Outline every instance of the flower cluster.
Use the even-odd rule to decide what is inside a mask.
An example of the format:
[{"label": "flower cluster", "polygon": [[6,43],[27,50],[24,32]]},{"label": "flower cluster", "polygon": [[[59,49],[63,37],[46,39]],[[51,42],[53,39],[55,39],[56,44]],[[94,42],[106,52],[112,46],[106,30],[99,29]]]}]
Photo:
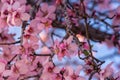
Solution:
[{"label": "flower cluster", "polygon": [[0,14],[1,20],[2,22],[0,23],[4,22],[3,26],[4,26],[6,22],[6,27],[7,25],[12,26],[21,26],[23,21],[28,21],[30,19],[30,15],[26,12],[26,4],[25,6],[26,2],[25,0],[24,1],[18,0],[2,0],[1,3],[2,1],[1,6],[1,10],[0,8],[1,16]]},{"label": "flower cluster", "polygon": [[[112,66],[114,62],[109,63],[106,67],[102,68],[102,64],[106,62],[95,57],[94,52],[98,52],[95,50],[93,50],[94,45],[93,41],[101,43],[106,43],[109,48],[113,48],[114,47],[118,48],[118,52],[120,52],[120,32],[119,21],[120,23],[119,16],[119,11],[120,7],[117,5],[116,10],[112,10],[116,6],[112,6],[112,2],[115,0],[106,0],[102,1],[96,0],[76,0],[76,2],[69,0],[0,0],[0,80],[32,80],[30,79],[39,80],[120,80],[120,72],[118,69],[117,73]],[[20,33],[16,32],[12,32],[10,31],[15,28],[19,28]],[[106,32],[101,30],[100,25],[105,26]],[[118,14],[112,17],[106,15],[112,15],[114,12]],[[108,20],[108,23],[106,19],[112,20],[111,24]],[[100,12],[96,9],[100,9],[104,12]],[[72,61],[74,57],[76,61]],[[112,29],[109,34],[109,29]],[[115,1],[120,2],[120,0]],[[66,63],[63,62],[66,60]]]}]

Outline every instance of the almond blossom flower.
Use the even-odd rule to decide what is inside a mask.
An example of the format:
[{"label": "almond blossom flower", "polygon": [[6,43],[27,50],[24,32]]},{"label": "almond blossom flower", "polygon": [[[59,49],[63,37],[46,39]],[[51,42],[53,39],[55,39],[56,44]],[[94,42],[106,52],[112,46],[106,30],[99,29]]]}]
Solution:
[{"label": "almond blossom flower", "polygon": [[40,31],[36,28],[33,27],[35,26],[29,25],[28,26],[24,32],[24,35],[23,40],[24,38],[23,43],[29,42],[28,41],[32,42],[36,42],[35,43],[39,41],[38,35]]},{"label": "almond blossom flower", "polygon": [[53,80],[54,77],[55,79],[56,73],[59,73],[60,69],[60,68],[53,66],[55,65],[51,62],[48,62],[42,66],[44,66],[43,74],[41,75],[41,79],[46,80]]},{"label": "almond blossom flower", "polygon": [[98,9],[99,10],[109,10],[107,9],[111,10],[112,8],[111,3],[110,5],[110,0],[99,0],[101,1],[97,1],[99,2]]},{"label": "almond blossom flower", "polygon": [[120,80],[120,71],[118,71],[118,72],[114,74],[112,78],[116,80]]},{"label": "almond blossom flower", "polygon": [[3,71],[4,72],[6,64],[4,62],[0,61],[0,75]]},{"label": "almond blossom flower", "polygon": [[27,42],[33,42],[37,43],[39,40],[37,36],[33,34],[24,34],[23,37],[23,44]]},{"label": "almond blossom flower", "polygon": [[[12,22],[10,22],[14,25],[19,26],[22,24],[22,21],[26,21],[30,19],[30,15],[27,13],[24,12],[26,11],[19,11],[19,9],[18,7],[18,11],[14,12],[13,11],[12,18]],[[21,8],[21,10],[22,10],[22,9]]]},{"label": "almond blossom flower", "polygon": [[54,46],[54,50],[57,55],[59,60],[60,60],[65,56],[69,57],[69,59],[71,55],[75,55],[78,51],[78,47],[73,41],[72,43],[73,37],[74,36],[70,36],[67,40],[65,40],[61,43],[60,43],[57,41],[56,41]]},{"label": "almond blossom flower", "polygon": [[114,63],[112,61],[111,63],[107,65],[105,69],[101,70],[99,76],[97,73],[96,76],[101,80],[106,80],[104,79],[108,78],[113,75],[113,68],[110,66]]},{"label": "almond blossom flower", "polygon": [[14,49],[11,49],[16,51],[13,51],[13,54],[21,54],[28,55],[33,54],[34,51],[38,49],[39,45],[35,43],[31,43],[27,42],[22,44],[24,45],[22,46],[17,46],[12,48]]},{"label": "almond blossom flower", "polygon": [[[29,70],[28,66],[29,66],[28,62],[25,60],[19,60],[21,61],[17,61],[15,65],[18,70],[20,74],[26,74]],[[24,64],[24,65],[23,66],[23,64]]]},{"label": "almond blossom flower", "polygon": [[76,68],[75,72],[72,68],[72,67],[69,66],[65,67],[65,71],[64,74],[65,80],[85,80],[85,78],[79,75],[80,71],[82,68],[82,66],[80,65]]},{"label": "almond blossom flower", "polygon": [[[10,48],[14,46],[5,46],[4,48],[3,46],[2,55],[1,53],[0,58],[6,60],[6,61],[10,61],[13,57],[14,56],[16,55],[12,53],[12,48]],[[15,50],[15,49],[14,48],[14,50]]]},{"label": "almond blossom flower", "polygon": [[12,75],[12,70],[5,70],[2,74],[3,77],[7,77]]},{"label": "almond blossom flower", "polygon": [[[113,13],[115,14],[109,13],[113,15],[116,14],[116,15],[113,19],[112,24],[116,26],[119,25],[120,21],[120,6],[118,6],[115,12]],[[119,28],[119,27],[118,26],[118,28]]]},{"label": "almond blossom flower", "polygon": [[25,7],[26,9],[25,3],[24,5],[19,1],[15,1],[11,0],[9,1],[2,1],[4,2],[2,7],[1,10],[1,18],[6,19],[7,24],[10,25],[20,26],[22,23],[22,21],[26,21],[29,20],[30,16],[29,14],[25,12]]},{"label": "almond blossom flower", "polygon": [[41,29],[42,28],[46,30],[47,33],[48,31],[49,30],[47,29],[52,28],[52,20],[47,19],[43,18],[41,18],[40,23],[38,29],[40,28]]},{"label": "almond blossom flower", "polygon": [[39,45],[35,43],[27,43],[27,42],[23,45],[25,45],[24,48],[26,49],[26,53],[29,54],[34,51],[38,49],[39,47]]},{"label": "almond blossom flower", "polygon": [[[6,20],[1,18],[0,16],[0,24],[1,24],[0,28],[3,28],[7,26]],[[1,32],[1,31],[0,30],[0,32]]]},{"label": "almond blossom flower", "polygon": [[10,42],[14,42],[14,38],[12,38],[16,35],[14,34],[8,34],[8,29],[2,29],[4,30],[1,29],[0,35],[1,34],[0,38],[0,42],[5,43]]},{"label": "almond blossom flower", "polygon": [[55,13],[54,13],[56,9],[57,8],[53,5],[49,5],[46,3],[42,3],[40,7],[41,7],[37,14],[36,13],[36,17],[45,18],[50,20],[54,20],[55,18]]},{"label": "almond blossom flower", "polygon": [[53,20],[55,20],[55,13],[54,13],[56,9],[56,7],[52,5],[48,5],[47,3],[42,3],[40,9],[39,10],[36,14],[36,19],[39,19],[40,23],[39,24],[38,30],[39,28],[39,30],[44,29],[48,32],[48,29],[52,27],[52,25],[51,25]]},{"label": "almond blossom flower", "polygon": [[[27,59],[23,59],[16,62],[15,64],[12,65],[11,68],[12,73],[11,76],[9,78],[15,78],[15,80],[21,75],[24,75],[27,74],[27,72],[29,72],[29,67],[30,66],[28,62]],[[10,79],[10,80],[12,80]],[[23,65],[24,64],[24,65]],[[9,79],[8,79],[9,80]]]}]

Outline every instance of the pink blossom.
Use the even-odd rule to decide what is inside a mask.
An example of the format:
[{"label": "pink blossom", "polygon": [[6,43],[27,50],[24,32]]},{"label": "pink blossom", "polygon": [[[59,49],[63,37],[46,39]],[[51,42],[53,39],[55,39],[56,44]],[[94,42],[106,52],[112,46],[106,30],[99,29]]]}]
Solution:
[{"label": "pink blossom", "polygon": [[7,26],[6,20],[1,18],[0,16],[0,24],[1,24],[0,28],[3,28]]},{"label": "pink blossom", "polygon": [[82,68],[82,66],[80,65],[76,68],[75,72],[72,68],[73,67],[67,66],[65,69],[65,71],[64,76],[66,80],[85,80],[85,78],[79,75],[80,71]]},{"label": "pink blossom", "polygon": [[4,72],[6,64],[4,62],[0,61],[0,75],[3,71]]},{"label": "pink blossom", "polygon": [[112,67],[110,66],[114,63],[112,62],[106,66],[105,69],[104,69],[100,71],[100,75],[97,74],[97,76],[98,76],[100,80],[103,80],[107,78],[108,76],[108,78],[113,75],[113,71],[114,71]]},{"label": "pink blossom", "polygon": [[41,18],[40,23],[38,29],[42,29],[41,28],[46,30],[48,33],[48,29],[52,27],[51,23],[52,25],[52,20],[47,19],[43,18]]},{"label": "pink blossom", "polygon": [[20,51],[21,53],[19,54],[25,54],[26,55],[33,54],[33,52],[39,48],[39,45],[35,43],[33,44],[32,44],[28,42],[22,44],[26,46],[22,46],[18,48],[22,51]]},{"label": "pink blossom", "polygon": [[[16,77],[20,75],[21,74],[27,74],[25,73],[29,72],[29,66],[28,68],[29,64],[28,61],[24,59],[25,60],[21,60],[17,61],[14,65],[13,64],[11,68],[12,72],[12,75],[10,76],[16,76]],[[24,65],[23,66],[23,64],[24,64]]]},{"label": "pink blossom", "polygon": [[56,19],[55,18],[55,14],[54,13],[56,9],[57,8],[53,5],[48,5],[47,3],[43,3],[42,2],[41,7],[37,14],[36,13],[36,17],[38,17],[43,18],[41,17],[46,18],[52,20]]},{"label": "pink blossom", "polygon": [[41,77],[41,79],[46,80],[53,80],[54,77],[55,79],[56,73],[59,73],[60,69],[60,68],[53,66],[55,65],[51,62],[47,62],[47,63],[43,65],[44,67],[43,73]]},{"label": "pink blossom", "polygon": [[15,41],[13,37],[16,35],[14,34],[8,34],[8,29],[4,29],[2,30],[1,28],[1,32],[0,35],[1,33],[0,41],[1,43],[14,42]]},{"label": "pink blossom", "polygon": [[12,75],[12,70],[5,70],[2,74],[2,76],[7,77]]},{"label": "pink blossom", "polygon": [[[13,56],[16,54],[13,54],[12,49],[11,47],[13,47],[13,46],[5,46],[5,47],[4,46],[2,51],[4,52],[0,55],[0,58],[6,60],[7,61],[11,60]],[[11,49],[10,49],[11,48]]]},{"label": "pink blossom", "polygon": [[115,18],[114,16],[112,23],[113,23],[113,25],[117,26],[115,25],[119,25],[120,21],[120,6],[118,6],[116,10],[113,14],[111,12],[112,15],[116,14]]},{"label": "pink blossom", "polygon": [[39,40],[39,39],[36,35],[32,34],[24,34],[23,37],[23,43],[30,42],[28,41],[33,42],[37,43]]},{"label": "pink blossom", "polygon": [[5,19],[6,17],[6,21],[8,25],[13,25],[18,26],[22,25],[22,21],[26,21],[29,20],[30,16],[29,14],[25,12],[25,7],[26,9],[25,3],[24,5],[22,4],[20,3],[22,2],[16,1],[11,0],[10,2],[8,1],[2,1],[4,2],[2,7],[1,10],[1,18]]},{"label": "pink blossom", "polygon": [[39,31],[40,30],[45,29],[48,33],[48,29],[52,27],[52,25],[51,25],[53,20],[55,20],[55,13],[54,13],[56,9],[57,8],[53,5],[49,5],[46,3],[42,3],[40,8],[36,15],[36,20],[37,18],[40,22],[38,26]]},{"label": "pink blossom", "polygon": [[54,50],[57,55],[59,60],[61,60],[64,56],[71,57],[69,56],[73,55],[77,54],[78,50],[78,46],[74,43],[72,42],[73,38],[73,36],[71,36],[66,40],[65,40],[61,43],[60,43],[57,41],[56,41],[54,46]]},{"label": "pink blossom", "polygon": [[22,21],[26,21],[29,20],[30,16],[28,13],[21,12],[17,11],[18,12],[13,12],[12,18],[12,22],[10,22],[14,25],[19,26],[22,24]]}]

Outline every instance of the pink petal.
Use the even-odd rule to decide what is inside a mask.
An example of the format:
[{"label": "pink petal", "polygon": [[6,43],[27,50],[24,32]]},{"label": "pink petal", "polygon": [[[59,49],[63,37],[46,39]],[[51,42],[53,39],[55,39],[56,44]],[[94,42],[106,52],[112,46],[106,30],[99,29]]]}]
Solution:
[{"label": "pink petal", "polygon": [[74,72],[72,67],[68,66],[66,67],[66,71],[68,71],[68,75],[73,75]]},{"label": "pink petal", "polygon": [[39,31],[43,30],[45,26],[43,25],[45,24],[39,23],[37,27],[37,28]]},{"label": "pink petal", "polygon": [[80,70],[83,68],[81,67],[83,66],[79,65],[76,70],[75,72],[78,76],[80,72]]},{"label": "pink petal", "polygon": [[44,47],[42,48],[40,53],[43,54],[50,54],[52,52],[46,47]]},{"label": "pink petal", "polygon": [[11,75],[12,75],[12,71],[10,70],[5,70],[2,74],[2,76],[7,77]]},{"label": "pink petal", "polygon": [[22,24],[22,23],[21,19],[17,18],[13,18],[15,19],[12,19],[12,24],[16,26],[21,26]]},{"label": "pink petal", "polygon": [[5,69],[5,64],[2,62],[0,62],[0,73],[2,73]]},{"label": "pink petal", "polygon": [[52,5],[48,7],[48,13],[54,13],[56,9],[56,7]]},{"label": "pink petal", "polygon": [[1,18],[0,19],[0,24],[1,24],[0,28],[6,27],[6,25],[7,25],[5,20]]},{"label": "pink petal", "polygon": [[49,14],[45,17],[48,18],[52,19],[50,20],[55,20],[55,18],[56,18],[54,13],[50,14]]},{"label": "pink petal", "polygon": [[2,3],[6,2],[6,0],[1,0]]},{"label": "pink petal", "polygon": [[[7,23],[8,25],[11,25],[11,22],[12,22],[11,19],[12,16],[9,14],[7,18]],[[13,18],[12,18],[13,19]],[[11,21],[11,22],[10,21]]]},{"label": "pink petal", "polygon": [[61,69],[59,67],[55,67],[54,70],[55,73],[59,73]]},{"label": "pink petal", "polygon": [[42,31],[39,35],[41,40],[44,42],[46,42],[48,39],[48,34],[44,31]]},{"label": "pink petal", "polygon": [[17,0],[12,6],[13,10],[17,10],[20,6],[20,4]]},{"label": "pink petal", "polygon": [[34,42],[38,42],[39,40],[36,36],[32,35],[30,38],[31,41]]},{"label": "pink petal", "polygon": [[112,62],[106,66],[105,71],[104,77],[105,75],[105,77],[110,76],[113,72],[113,68],[111,68],[111,65],[114,63]]},{"label": "pink petal", "polygon": [[21,19],[24,21],[26,21],[30,19],[30,15],[26,13],[22,13],[21,15]]},{"label": "pink petal", "polygon": [[73,38],[73,36],[71,36],[64,42],[67,42],[69,44],[72,42]]},{"label": "pink petal", "polygon": [[83,77],[81,76],[76,79],[78,80],[87,80]]},{"label": "pink petal", "polygon": [[25,4],[26,2],[26,0],[18,0],[21,5]]},{"label": "pink petal", "polygon": [[18,12],[23,13],[25,12],[26,8],[26,7],[27,6],[24,5],[20,6],[17,10]]},{"label": "pink petal", "polygon": [[48,10],[48,4],[46,3],[42,3],[41,5],[41,9],[44,13],[45,12]]}]

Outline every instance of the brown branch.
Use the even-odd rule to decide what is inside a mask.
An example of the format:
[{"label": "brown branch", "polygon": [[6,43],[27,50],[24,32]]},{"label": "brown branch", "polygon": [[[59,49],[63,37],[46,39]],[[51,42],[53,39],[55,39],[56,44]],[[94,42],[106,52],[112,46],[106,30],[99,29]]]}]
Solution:
[{"label": "brown branch", "polygon": [[17,53],[14,57],[13,55],[13,58],[9,61],[8,62],[9,65],[17,56]]},{"label": "brown branch", "polygon": [[21,40],[17,41],[8,43],[0,43],[0,45],[13,45],[21,42]]},{"label": "brown branch", "polygon": [[52,54],[33,54],[36,56],[52,56]]},{"label": "brown branch", "polygon": [[89,79],[87,80],[92,80],[92,76],[93,77],[96,72],[97,74],[97,71],[95,71],[91,73]]},{"label": "brown branch", "polygon": [[[105,40],[105,38],[109,38],[107,39],[111,38],[112,34],[111,34],[101,31],[98,29],[93,28],[92,26],[88,26],[88,30],[89,38],[94,41],[100,42]],[[78,26],[73,25],[73,28],[72,26],[71,31],[75,33],[75,34],[79,34],[82,33],[80,34],[86,37],[85,29],[85,25],[83,24],[81,24]],[[53,21],[52,26],[55,28],[60,28],[64,30],[65,30],[66,26],[61,24],[61,22],[57,21]],[[96,36],[96,34],[97,34],[97,35]]]},{"label": "brown branch", "polygon": [[28,24],[27,21],[25,21],[22,23],[22,27],[20,28],[22,28],[21,35],[21,42],[20,42],[22,46],[23,41],[23,37],[25,29]]}]

